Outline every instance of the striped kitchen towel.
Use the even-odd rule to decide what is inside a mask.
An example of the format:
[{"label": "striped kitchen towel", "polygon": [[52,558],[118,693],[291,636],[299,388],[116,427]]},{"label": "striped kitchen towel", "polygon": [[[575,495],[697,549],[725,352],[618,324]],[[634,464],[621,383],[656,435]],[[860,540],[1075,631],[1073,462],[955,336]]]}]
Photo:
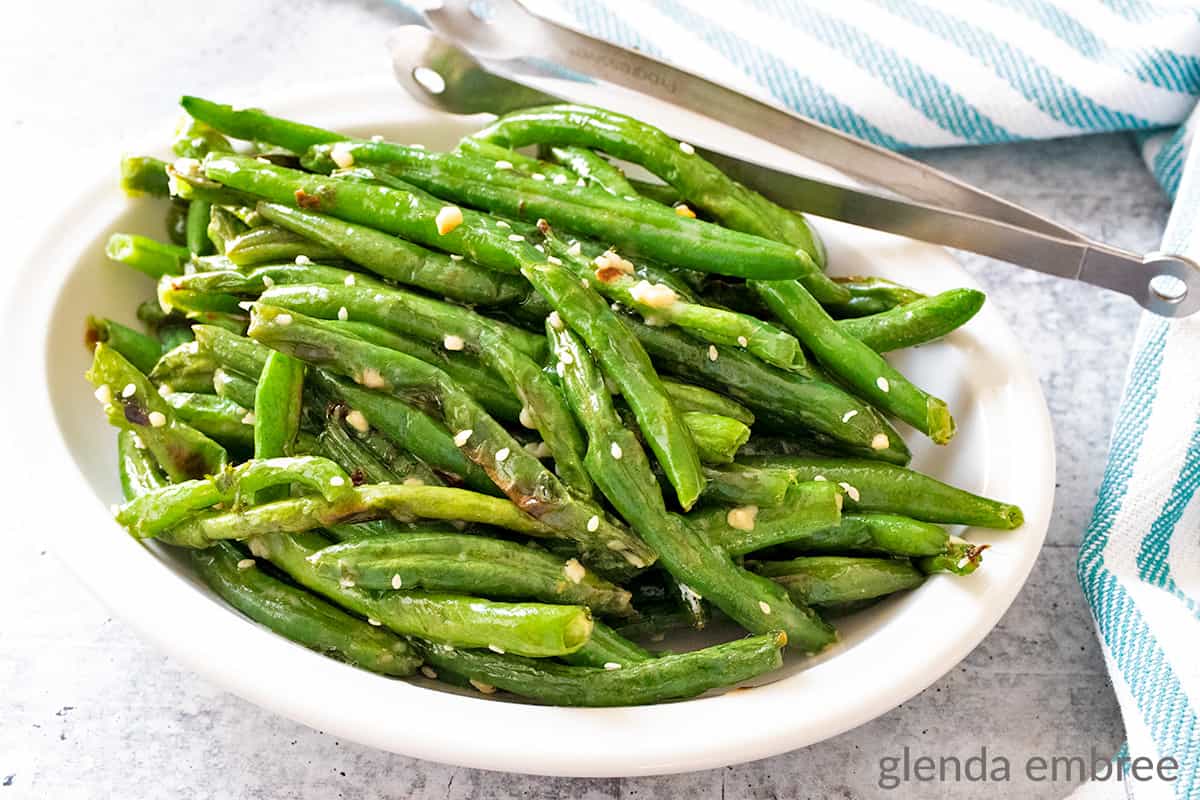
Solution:
[{"label": "striped kitchen towel", "polygon": [[[1188,151],[1200,89],[1200,2],[1154,2],[1150,0],[725,0],[525,0],[541,12],[594,35],[777,100],[783,105],[881,145],[896,149],[987,143],[1127,130],[1137,138],[1149,168],[1176,202],[1162,249],[1200,258],[1200,153]],[[1170,783],[1096,781],[1079,789],[1078,798],[1200,798],[1200,497],[1200,317],[1170,324],[1148,314],[1142,321],[1093,521],[1082,544],[1078,576],[1091,608],[1126,723],[1128,756],[1178,761],[1178,779]]]}]

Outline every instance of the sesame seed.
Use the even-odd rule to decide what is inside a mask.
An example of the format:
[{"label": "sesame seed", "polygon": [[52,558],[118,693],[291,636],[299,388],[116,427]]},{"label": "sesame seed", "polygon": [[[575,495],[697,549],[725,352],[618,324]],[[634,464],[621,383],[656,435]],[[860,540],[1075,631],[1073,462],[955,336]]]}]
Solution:
[{"label": "sesame seed", "polygon": [[513,164],[506,160],[497,160],[495,163],[495,168],[498,170],[509,170],[513,169]]},{"label": "sesame seed", "polygon": [[452,254],[449,256],[451,261],[460,261],[464,260],[464,256],[457,254]]},{"label": "sesame seed", "polygon": [[463,215],[461,209],[455,206],[445,206],[440,209],[435,218],[435,222],[437,229],[439,235],[445,235],[456,229],[463,221]]},{"label": "sesame seed", "polygon": [[503,220],[496,220],[496,226],[500,228],[505,228],[507,229],[512,227],[507,221]]},{"label": "sesame seed", "polygon": [[459,336],[451,334],[444,335],[443,345],[446,350],[453,351],[462,351],[465,346],[465,342],[463,338]]},{"label": "sesame seed", "polygon": [[550,325],[556,330],[563,330],[563,323],[561,318],[557,311],[552,311],[547,318]]},{"label": "sesame seed", "polygon": [[581,286],[586,289],[590,288],[591,285],[589,280],[586,278],[582,278],[580,281]]},{"label": "sesame seed", "polygon": [[347,275],[343,282],[347,286],[354,286],[356,283],[356,276],[352,274],[351,275]]},{"label": "sesame seed", "polygon": [[379,370],[374,368],[368,367],[363,372],[359,383],[370,388],[382,388],[386,386],[386,382],[383,378]]},{"label": "sesame seed", "polygon": [[589,519],[586,525],[587,531],[592,532],[597,531],[600,525],[600,519],[598,515],[592,515]]},{"label": "sesame seed", "polygon": [[764,601],[759,601],[758,605],[763,614],[768,615],[771,613],[771,608],[769,604]]},{"label": "sesame seed", "polygon": [[249,411],[244,415],[242,419],[242,423],[246,425],[252,425],[256,424],[256,417],[253,411]]},{"label": "sesame seed", "polygon": [[532,246],[534,247],[534,249],[541,253],[545,254],[545,248],[540,244],[536,244]]},{"label": "sesame seed", "polygon": [[272,288],[275,284],[275,280],[268,275],[264,275],[262,278],[264,287],[268,289]]},{"label": "sesame seed", "polygon": [[135,384],[131,382],[126,385],[122,390],[121,395],[122,398],[128,398],[133,396],[136,392],[137,388]]},{"label": "sesame seed", "polygon": [[538,181],[545,181],[547,177],[543,174],[539,173],[533,173],[531,176],[533,180]]},{"label": "sesame seed", "polygon": [[293,321],[293,316],[287,313],[280,313],[275,318],[276,323],[281,326],[289,326]]},{"label": "sesame seed", "polygon": [[494,644],[489,644],[488,649],[496,653],[501,654],[505,654],[505,650],[499,646]]},{"label": "sesame seed", "polygon": [[152,427],[159,428],[165,426],[167,421],[165,415],[158,411],[151,411],[148,416],[149,421]]},{"label": "sesame seed", "polygon": [[846,482],[840,482],[838,485],[842,488],[847,496],[852,500],[856,502],[860,501],[860,494],[857,488]]},{"label": "sesame seed", "polygon": [[527,407],[523,406],[519,413],[519,421],[522,426],[528,429],[535,429],[536,425],[533,416]]},{"label": "sesame seed", "polygon": [[621,669],[621,664],[617,662],[606,662],[603,666],[604,669],[609,671]]},{"label": "sesame seed", "polygon": [[753,530],[755,526],[758,509],[757,505],[749,505],[734,508],[727,512],[726,521],[729,526],[738,530],[749,531]]},{"label": "sesame seed", "polygon": [[242,559],[237,562],[237,570],[246,570],[254,567],[256,564],[255,560],[251,558],[245,558],[247,559]]},{"label": "sesame seed", "polygon": [[525,241],[525,237],[520,234],[510,234],[507,238],[511,241]]},{"label": "sesame seed", "polygon": [[358,431],[364,433],[369,430],[369,424],[365,416],[362,412],[356,409],[352,409],[347,413],[345,418],[347,423],[353,428]]},{"label": "sesame seed", "polygon": [[871,448],[875,450],[881,450],[889,448],[890,442],[889,437],[883,433],[877,433],[872,439],[871,444]]},{"label": "sesame seed", "polygon": [[355,586],[355,582],[352,578],[344,577],[339,580],[339,585],[344,588],[352,588]]},{"label": "sesame seed", "polygon": [[381,622],[374,618],[368,616],[367,621],[371,626],[381,626]]},{"label": "sesame seed", "polygon": [[748,341],[747,337],[743,336],[737,336],[737,344],[742,347],[748,347]]},{"label": "sesame seed", "polygon": [[403,580],[401,575],[397,573],[392,576],[391,581],[391,585],[394,590],[398,590],[402,588],[403,584]]},{"label": "sesame seed", "polygon": [[402,485],[409,486],[424,486],[425,482],[422,478],[411,476],[406,478],[402,481]]},{"label": "sesame seed", "polygon": [[843,414],[841,419],[843,423],[847,423],[854,417],[858,414],[858,410],[852,409]]},{"label": "sesame seed", "polygon": [[301,266],[313,264],[312,260],[307,256],[302,254],[295,256],[294,263]]},{"label": "sesame seed", "polygon": [[436,680],[438,676],[436,671],[427,665],[421,665],[420,671],[424,676],[432,680]]},{"label": "sesame seed", "polygon": [[509,456],[511,452],[509,447],[504,447],[497,451],[495,455],[495,459],[497,463],[505,461]]},{"label": "sesame seed", "polygon": [[494,686],[472,678],[473,679],[469,679],[469,683],[479,691],[484,694],[492,694],[496,692],[496,688]]},{"label": "sesame seed", "polygon": [[679,150],[685,154],[690,155],[694,154],[695,150],[693,146],[686,142],[679,142]]},{"label": "sesame seed", "polygon": [[582,187],[586,185],[586,183],[583,177],[579,177],[576,181],[576,186]]},{"label": "sesame seed", "polygon": [[561,173],[557,173],[552,178],[552,183],[559,185],[565,184],[568,180],[567,176]]},{"label": "sesame seed", "polygon": [[812,480],[815,482],[827,481],[828,479],[823,475],[818,474],[814,476]]},{"label": "sesame seed", "polygon": [[610,452],[613,459],[619,460],[623,457],[623,453],[622,449],[618,443],[612,442],[610,446]]},{"label": "sesame seed", "polygon": [[710,344],[708,348],[708,359],[713,362],[717,361],[719,356],[719,352],[715,345]]},{"label": "sesame seed", "polygon": [[579,584],[586,575],[586,570],[577,559],[572,558],[566,561],[563,571],[567,578],[571,580],[574,584]]},{"label": "sesame seed", "polygon": [[337,314],[337,318],[341,321],[347,321],[349,317],[348,309],[344,306],[339,308]]},{"label": "sesame seed", "polygon": [[461,447],[467,443],[473,433],[473,429],[465,429],[460,431],[454,436],[453,440],[456,446]]},{"label": "sesame seed", "polygon": [[106,405],[110,404],[112,401],[112,394],[111,389],[106,383],[96,388],[94,392],[94,396],[101,404]]},{"label": "sesame seed", "polygon": [[876,379],[876,385],[882,392],[887,393],[890,389],[890,385],[888,381],[885,377],[881,376]]},{"label": "sesame seed", "polygon": [[340,487],[345,485],[345,479],[340,476],[334,476],[330,478],[329,483],[331,486]]},{"label": "sesame seed", "polygon": [[[170,395],[173,391],[172,387],[168,384],[161,384],[158,388],[158,394],[164,398]],[[214,374],[214,381],[216,380],[216,376]]]}]

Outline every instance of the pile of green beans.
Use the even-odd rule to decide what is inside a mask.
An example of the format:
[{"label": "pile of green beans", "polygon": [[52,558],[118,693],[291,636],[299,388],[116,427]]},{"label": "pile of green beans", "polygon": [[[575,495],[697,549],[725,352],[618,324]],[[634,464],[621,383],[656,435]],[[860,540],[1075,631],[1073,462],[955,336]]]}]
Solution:
[{"label": "pile of green beans", "polygon": [[[87,378],[116,435],[123,500],[114,517],[136,539],[185,550],[198,577],[239,612],[280,635],[356,667],[393,677],[423,676],[561,705],[606,706],[663,702],[736,685],[835,642],[837,616],[918,586],[935,573],[964,576],[980,567],[985,547],[951,534],[945,524],[1010,529],[1022,525],[1019,507],[969,493],[908,468],[909,448],[889,418],[898,418],[941,445],[954,435],[947,404],[912,383],[879,355],[949,335],[980,310],[984,294],[967,288],[931,296],[878,278],[831,278],[820,238],[805,218],[730,180],[687,145],[632,117],[576,104],[510,113],[448,152],[361,138],[188,96],[170,160],[135,155],[122,159],[121,186],[131,196],[163,204],[164,238],[118,232],[107,242],[107,256],[148,276],[146,301],[136,310],[144,330],[110,318],[88,317],[85,340],[95,353]],[[723,619],[724,641],[691,652],[663,653],[633,640]],[[659,181],[628,180],[614,160],[637,163]]]}]

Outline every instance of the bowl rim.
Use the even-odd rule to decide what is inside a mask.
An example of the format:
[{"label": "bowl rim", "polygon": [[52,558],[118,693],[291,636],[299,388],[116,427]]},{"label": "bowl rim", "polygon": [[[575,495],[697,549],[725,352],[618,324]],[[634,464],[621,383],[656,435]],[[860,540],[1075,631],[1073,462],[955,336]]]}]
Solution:
[{"label": "bowl rim", "polygon": [[[89,243],[106,231],[128,202],[115,187],[111,169],[104,171],[55,219],[12,281],[2,341],[22,391],[5,393],[10,434],[28,475],[60,474],[57,480],[32,482],[23,510],[54,508],[54,531],[43,535],[57,555],[98,598],[139,633],[207,679],[245,699],[310,726],[391,752],[474,768],[559,776],[614,777],[686,772],[765,758],[837,735],[891,710],[937,680],[974,649],[1010,606],[1032,568],[1046,534],[1053,502],[1055,452],[1049,414],[1039,384],[1012,331],[989,304],[972,324],[987,330],[988,343],[1010,368],[1004,389],[1008,397],[1031,413],[1020,432],[1032,458],[1028,471],[1044,490],[1021,502],[1027,517],[1007,582],[985,602],[961,591],[968,614],[955,632],[903,631],[887,625],[854,648],[796,674],[753,689],[654,706],[584,709],[500,702],[430,690],[415,682],[389,680],[338,662],[294,644],[243,617],[162,565],[159,557],[124,534],[76,464],[53,411],[55,391],[49,369],[55,358],[48,333],[56,323],[52,312]],[[437,115],[411,101],[390,81],[342,81],[271,95],[269,107],[319,120],[384,101],[412,117]],[[856,689],[852,702],[841,708],[796,705],[812,697],[813,684]],[[849,667],[884,664],[891,680],[853,688],[830,665]],[[957,272],[964,285],[977,285],[944,249],[920,245]],[[382,715],[398,715],[402,725],[380,724]],[[325,690],[306,690],[337,685],[336,703]],[[28,530],[48,530],[44,517]]]}]

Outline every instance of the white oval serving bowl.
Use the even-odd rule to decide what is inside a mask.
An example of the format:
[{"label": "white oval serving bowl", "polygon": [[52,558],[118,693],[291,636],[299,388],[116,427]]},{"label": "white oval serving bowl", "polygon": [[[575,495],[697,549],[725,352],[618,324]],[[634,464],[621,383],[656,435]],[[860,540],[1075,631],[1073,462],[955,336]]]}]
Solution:
[{"label": "white oval serving bowl", "polygon": [[[916,468],[969,490],[1022,505],[1026,525],[1014,532],[968,530],[967,538],[992,545],[979,572],[965,579],[937,575],[918,588],[839,622],[840,642],[818,658],[790,657],[783,670],[763,678],[755,688],[654,706],[605,709],[572,709],[508,702],[380,677],[299,647],[246,619],[217,599],[167,552],[135,543],[110,517],[109,505],[120,500],[113,438],[83,377],[90,358],[82,343],[83,321],[90,312],[130,321],[138,301],[153,295],[150,280],[103,257],[104,240],[118,229],[163,237],[161,203],[126,199],[119,190],[114,167],[64,206],[17,280],[3,324],[6,356],[21,391],[6,391],[11,434],[25,474],[34,475],[18,505],[38,511],[38,525],[30,525],[116,615],[195,671],[251,702],[333,734],[397,753],[470,767],[565,776],[629,776],[698,770],[770,756],[834,736],[886,712],[931,684],[969,653],[998,621],[1023,585],[1044,540],[1054,493],[1054,447],[1047,409],[1035,376],[1011,330],[990,306],[947,340],[895,355],[894,363],[919,384],[950,402],[960,433],[948,447],[938,448],[906,430]],[[350,131],[447,148],[479,122],[441,115],[413,104],[395,85],[354,83],[283,98],[246,98],[279,114]],[[929,293],[977,283],[941,248],[839,224],[819,222],[835,274],[882,274]],[[829,170],[757,142],[754,156],[826,176]],[[711,145],[740,146],[734,133],[707,125],[696,137]],[[156,130],[147,151],[161,153],[170,131]]]}]

